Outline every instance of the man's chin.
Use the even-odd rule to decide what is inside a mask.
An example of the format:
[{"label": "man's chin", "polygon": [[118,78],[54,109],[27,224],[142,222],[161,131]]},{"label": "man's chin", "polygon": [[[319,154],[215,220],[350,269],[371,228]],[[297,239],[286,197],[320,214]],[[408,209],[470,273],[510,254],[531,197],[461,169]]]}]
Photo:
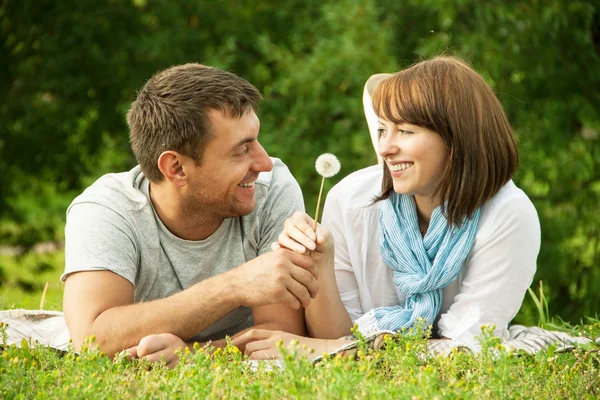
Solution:
[{"label": "man's chin", "polygon": [[239,217],[248,215],[252,213],[255,210],[256,206],[256,201],[255,199],[251,202],[246,202],[245,204],[239,203],[236,204],[234,208],[234,212],[235,216]]}]

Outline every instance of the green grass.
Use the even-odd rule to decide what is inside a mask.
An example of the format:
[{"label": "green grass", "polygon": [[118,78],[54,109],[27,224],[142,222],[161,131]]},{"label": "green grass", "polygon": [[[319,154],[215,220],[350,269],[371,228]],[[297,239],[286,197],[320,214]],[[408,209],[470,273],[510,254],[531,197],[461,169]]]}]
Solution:
[{"label": "green grass", "polygon": [[[267,370],[262,366],[255,372],[235,347],[229,347],[211,356],[204,351],[181,354],[183,361],[172,371],[161,365],[150,365],[142,360],[130,360],[120,357],[114,362],[87,346],[79,357],[72,353],[62,356],[47,348],[19,349],[13,346],[0,350],[0,398],[153,398],[160,399],[183,398],[226,398],[247,399],[316,398],[322,399],[365,398],[491,398],[597,398],[600,394],[600,368],[599,345],[592,345],[567,353],[556,353],[552,348],[534,355],[507,353],[495,338],[484,332],[482,353],[475,355],[455,351],[448,356],[430,356],[427,352],[427,342],[417,334],[389,337],[384,350],[377,352],[362,352],[359,359],[329,357],[315,366],[303,358],[296,359],[294,348],[286,352],[283,369]],[[587,336],[594,338],[600,336],[600,324],[596,323],[584,327]]]},{"label": "green grass", "polygon": [[[557,353],[553,347],[534,355],[507,353],[496,339],[484,331],[482,339],[483,351],[476,355],[454,352],[447,356],[434,357],[428,354],[426,341],[419,332],[403,336],[390,337],[384,349],[378,353],[362,351],[359,359],[328,357],[315,366],[303,358],[297,359],[295,349],[285,350],[284,369],[269,371],[262,366],[254,371],[235,347],[229,347],[211,356],[204,351],[182,354],[183,361],[172,371],[162,365],[151,365],[143,360],[130,360],[120,357],[114,362],[88,344],[80,356],[70,353],[64,355],[47,348],[27,345],[23,350],[14,346],[0,347],[0,398],[158,398],[241,398],[256,399],[307,398],[334,399],[353,398],[490,398],[600,398],[600,344],[591,344],[566,353]],[[44,283],[50,282],[45,309],[60,310],[62,300],[62,285],[58,280],[64,264],[64,253],[19,257],[1,256],[0,261],[7,282],[0,288],[0,308],[38,308]],[[539,295],[531,291],[527,300],[537,319],[543,324],[595,339],[600,337],[600,320],[590,319],[584,324],[572,326],[562,323],[551,325],[553,321],[548,316],[548,306],[540,286]],[[25,293],[24,288],[34,289]]]}]

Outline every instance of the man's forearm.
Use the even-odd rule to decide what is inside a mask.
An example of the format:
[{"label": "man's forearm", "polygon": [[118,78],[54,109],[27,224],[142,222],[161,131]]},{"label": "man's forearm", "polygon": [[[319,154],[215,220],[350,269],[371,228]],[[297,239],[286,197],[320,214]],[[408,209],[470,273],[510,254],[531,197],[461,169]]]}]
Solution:
[{"label": "man's forearm", "polygon": [[237,290],[232,290],[230,272],[210,278],[167,298],[108,309],[96,317],[91,328],[91,334],[96,336],[96,342],[101,350],[111,355],[138,344],[143,337],[153,334],[162,333],[171,333],[185,340],[190,338],[212,325],[228,313],[241,305]]}]

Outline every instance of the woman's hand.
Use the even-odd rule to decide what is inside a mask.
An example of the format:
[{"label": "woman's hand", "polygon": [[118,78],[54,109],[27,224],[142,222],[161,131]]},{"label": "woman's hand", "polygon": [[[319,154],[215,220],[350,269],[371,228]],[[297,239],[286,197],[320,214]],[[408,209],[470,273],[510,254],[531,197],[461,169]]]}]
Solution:
[{"label": "woman's hand", "polygon": [[282,355],[277,344],[281,341],[284,348],[288,346],[292,340],[296,340],[300,346],[299,355],[303,353],[310,359],[319,356],[325,351],[326,341],[304,337],[281,331],[273,331],[261,329],[252,329],[235,338],[230,342],[237,347],[245,346],[245,350],[244,354],[251,360],[265,360],[282,359]]},{"label": "woman's hand", "polygon": [[273,243],[271,247],[275,250],[283,247],[300,254],[304,254],[309,251],[314,262],[317,264],[325,258],[333,256],[333,247],[334,249],[333,236],[326,228],[319,224],[315,233],[314,228],[314,220],[304,212],[297,212],[285,221],[284,228],[280,235],[277,243]]}]

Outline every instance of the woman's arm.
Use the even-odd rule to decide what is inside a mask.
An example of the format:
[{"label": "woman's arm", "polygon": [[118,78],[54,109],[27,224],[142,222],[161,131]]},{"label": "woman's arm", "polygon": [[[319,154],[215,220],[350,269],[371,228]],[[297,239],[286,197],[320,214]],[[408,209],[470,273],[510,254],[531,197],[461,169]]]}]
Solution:
[{"label": "woman's arm", "polygon": [[310,337],[329,339],[335,339],[349,334],[352,323],[339,295],[334,268],[335,253],[333,237],[329,231],[320,224],[317,228],[316,236],[313,230],[314,220],[304,213],[296,213],[286,221],[283,231],[274,247],[284,247],[302,254],[310,252],[319,272],[318,280],[319,290],[317,295],[305,310],[305,318],[308,333]]},{"label": "woman's arm", "polygon": [[[350,260],[347,241],[347,233],[344,226],[345,221],[340,196],[344,194],[337,185],[330,192],[326,200],[323,213],[323,225],[332,234],[335,251],[330,265],[323,269],[327,274],[323,281],[327,288],[323,296],[317,295],[306,311],[306,322],[309,336],[320,338],[333,339],[349,335],[352,324],[352,318],[358,318],[362,313],[360,302],[358,284]],[[331,323],[333,317],[335,321],[335,325]]]},{"label": "woman's arm", "polygon": [[326,266],[320,267],[319,286],[319,291],[317,295],[311,302],[305,311],[305,318],[308,335],[313,338],[332,339],[336,339],[343,336],[349,335],[352,322],[348,313],[340,297],[334,269],[334,254],[332,252]]},{"label": "woman's arm", "polygon": [[520,308],[527,289],[530,285],[536,270],[536,262],[540,246],[540,226],[536,210],[527,197],[518,197],[507,201],[495,209],[491,209],[480,227],[481,236],[476,238],[476,244],[468,261],[466,273],[454,302],[447,312],[441,316],[438,325],[440,335],[452,339],[463,339],[468,341],[481,333],[480,329],[481,325],[495,325],[495,335],[502,335]]}]

